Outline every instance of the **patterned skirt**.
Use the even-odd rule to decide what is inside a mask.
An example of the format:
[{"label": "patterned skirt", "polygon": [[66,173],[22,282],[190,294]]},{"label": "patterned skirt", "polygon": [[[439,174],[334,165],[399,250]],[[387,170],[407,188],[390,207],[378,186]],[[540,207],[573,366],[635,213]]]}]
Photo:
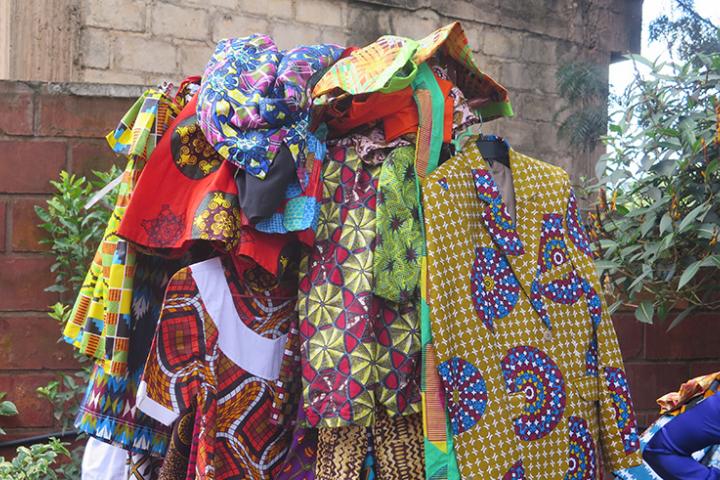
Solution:
[{"label": "patterned skirt", "polygon": [[170,436],[170,429],[135,408],[135,399],[143,368],[137,369],[126,375],[118,376],[108,375],[100,365],[96,365],[91,375],[87,389],[76,418],[75,426],[78,430],[98,439],[135,453],[163,456],[166,451]]}]

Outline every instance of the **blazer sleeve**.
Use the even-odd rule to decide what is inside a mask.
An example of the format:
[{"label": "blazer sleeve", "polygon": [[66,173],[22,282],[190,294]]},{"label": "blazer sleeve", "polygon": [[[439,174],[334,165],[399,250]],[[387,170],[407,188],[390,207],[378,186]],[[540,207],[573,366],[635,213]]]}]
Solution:
[{"label": "blazer sleeve", "polygon": [[568,178],[567,187],[568,197],[565,218],[565,225],[568,247],[575,267],[581,277],[582,287],[588,304],[592,326],[592,333],[586,353],[586,375],[597,377],[599,397],[598,411],[601,434],[601,442],[605,463],[610,471],[614,471],[635,466],[641,463],[639,438],[629,386],[615,330],[609,314],[595,266],[589,240],[583,225],[575,196]]}]

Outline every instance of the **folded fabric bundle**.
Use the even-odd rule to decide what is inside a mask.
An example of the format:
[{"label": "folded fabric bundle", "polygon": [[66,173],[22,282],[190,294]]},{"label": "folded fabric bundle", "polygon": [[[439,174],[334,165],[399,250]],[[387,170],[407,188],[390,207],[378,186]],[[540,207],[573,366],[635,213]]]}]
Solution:
[{"label": "folded fabric bundle", "polygon": [[280,51],[270,37],[258,33],[247,37],[226,39],[219,42],[204,72],[197,107],[197,116],[200,127],[209,142],[223,158],[252,175],[262,179],[266,177],[282,143],[288,146],[297,163],[301,163],[308,124],[309,102],[305,90],[308,81],[315,73],[335,62],[343,52],[343,48],[336,45],[301,46],[287,51]]}]

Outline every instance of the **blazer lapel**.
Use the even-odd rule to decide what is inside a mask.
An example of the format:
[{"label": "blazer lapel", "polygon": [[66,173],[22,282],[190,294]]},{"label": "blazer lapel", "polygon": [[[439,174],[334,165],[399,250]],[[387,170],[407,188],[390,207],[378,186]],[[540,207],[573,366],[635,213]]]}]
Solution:
[{"label": "blazer lapel", "polygon": [[537,192],[532,183],[537,181],[533,166],[511,148],[510,153],[510,165],[512,171],[516,205],[516,221],[509,216],[508,209],[484,159],[481,162],[485,168],[472,170],[473,179],[478,197],[486,206],[482,214],[482,218],[486,228],[497,248],[504,253],[523,291],[544,323],[549,327],[549,319],[536,281],[537,263],[542,216],[542,210],[537,204]]}]

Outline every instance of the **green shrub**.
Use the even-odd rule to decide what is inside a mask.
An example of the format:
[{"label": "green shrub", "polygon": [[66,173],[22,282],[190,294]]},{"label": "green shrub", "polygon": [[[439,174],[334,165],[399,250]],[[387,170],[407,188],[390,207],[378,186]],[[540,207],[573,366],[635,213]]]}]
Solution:
[{"label": "green shrub", "polygon": [[638,68],[648,69],[648,73],[639,74],[618,101],[617,110],[612,114],[607,138],[608,152],[598,164],[600,202],[591,218],[592,230],[598,241],[601,259],[596,261],[616,299],[615,307],[623,305],[633,308],[638,320],[651,324],[654,317],[664,320],[671,311],[680,311],[671,324],[671,329],[695,309],[720,309],[720,245],[720,133],[718,129],[720,82],[720,54],[695,56],[684,63],[653,63],[640,56],[631,56]]}]

